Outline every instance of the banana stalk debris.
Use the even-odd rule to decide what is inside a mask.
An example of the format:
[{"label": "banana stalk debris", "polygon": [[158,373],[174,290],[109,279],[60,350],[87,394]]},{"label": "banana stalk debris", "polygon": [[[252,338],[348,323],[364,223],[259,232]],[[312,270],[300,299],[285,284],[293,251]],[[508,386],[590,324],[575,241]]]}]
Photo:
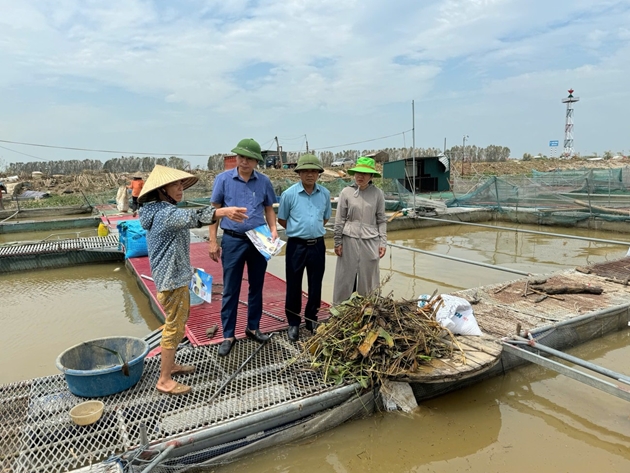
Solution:
[{"label": "banana stalk debris", "polygon": [[426,305],[419,307],[417,301],[394,301],[391,296],[383,297],[376,292],[364,297],[354,293],[349,300],[330,308],[330,317],[326,322],[319,325],[315,334],[304,343],[304,350],[297,361],[313,369],[322,370],[325,382],[341,383],[345,381],[358,382],[365,388],[389,378],[413,374],[419,367],[435,358],[444,358],[462,355],[452,333],[437,323],[435,315],[443,301],[436,291]]}]

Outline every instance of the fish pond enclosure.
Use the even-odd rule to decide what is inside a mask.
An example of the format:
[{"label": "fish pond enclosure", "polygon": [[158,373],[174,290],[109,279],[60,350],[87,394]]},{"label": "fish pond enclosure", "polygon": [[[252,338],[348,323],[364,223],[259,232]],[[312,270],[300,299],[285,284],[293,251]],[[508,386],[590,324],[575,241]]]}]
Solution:
[{"label": "fish pond enclosure", "polygon": [[[250,341],[239,341],[232,357],[218,357],[216,346],[184,347],[177,352],[177,362],[197,366],[196,372],[182,379],[195,388],[188,396],[163,396],[154,389],[159,370],[159,356],[146,360],[144,377],[127,391],[98,399],[105,404],[103,416],[90,426],[75,426],[67,412],[81,400],[69,392],[62,374],[2,386],[0,390],[2,454],[2,470],[20,472],[72,471],[105,461],[96,468],[118,468],[130,471],[183,472],[192,464],[212,466],[284,441],[293,440],[330,428],[350,418],[372,413],[376,396],[371,388],[386,378],[406,378],[419,402],[503,373],[525,361],[500,349],[507,338],[529,335],[547,346],[562,349],[620,330],[627,330],[630,319],[630,288],[619,277],[630,272],[630,258],[545,276],[544,280],[524,278],[493,286],[481,287],[455,293],[475,304],[475,316],[485,336],[481,337],[454,336],[441,329],[432,318],[440,300],[423,311],[415,302],[393,302],[388,296],[354,297],[340,309],[333,308],[330,321],[319,326],[315,336],[307,340],[303,348],[288,341],[285,331],[274,335],[268,343],[260,346]],[[575,288],[558,294],[553,287]],[[537,291],[549,296],[539,301]]]},{"label": "fish pond enclosure", "polygon": [[[201,471],[213,471],[215,465],[316,434],[350,419],[374,412],[378,397],[372,388],[389,379],[408,381],[417,400],[422,402],[499,375],[525,362],[504,349],[505,340],[532,337],[541,344],[561,349],[628,329],[630,290],[625,283],[630,273],[629,260],[617,257],[626,251],[618,244],[593,243],[591,251],[598,263],[589,266],[584,260],[575,261],[581,255],[578,242],[566,245],[576,252],[564,265],[573,267],[543,275],[529,276],[538,263],[547,270],[552,267],[533,244],[537,258],[522,265],[501,258],[529,255],[527,245],[515,246],[511,240],[526,240],[505,229],[493,232],[512,236],[487,242],[489,230],[442,227],[439,234],[428,227],[390,234],[396,246],[415,246],[422,232],[431,233],[434,253],[454,254],[473,249],[476,256],[493,258],[486,264],[497,269],[511,265],[522,278],[489,283],[479,275],[479,267],[469,271],[478,284],[460,284],[471,289],[448,291],[471,302],[483,337],[452,336],[430,318],[441,297],[434,293],[436,306],[418,311],[417,300],[393,300],[386,291],[368,298],[355,297],[341,307],[333,308],[328,324],[321,324],[313,337],[302,331],[303,346],[290,343],[281,327],[266,346],[240,340],[229,359],[217,357],[216,346],[182,346],[177,355],[178,362],[197,365],[197,371],[180,379],[194,388],[191,396],[171,397],[159,394],[154,389],[159,369],[159,354],[147,358],[142,379],[126,392],[100,398],[105,407],[101,418],[91,426],[76,426],[68,414],[71,408],[83,400],[70,393],[61,373],[0,386],[1,431],[0,466],[8,471],[130,471],[181,472],[195,466]],[[433,256],[423,257],[417,271],[415,266],[405,278],[424,277],[422,292],[414,288],[412,295],[434,290],[437,281],[431,269]],[[391,247],[381,265],[382,276],[391,264],[393,274],[412,263],[407,250]],[[586,290],[554,294],[552,288],[601,288],[601,292]],[[467,209],[449,209],[451,218],[475,214]],[[282,255],[267,268],[282,275]],[[550,249],[551,258],[558,264],[558,248]],[[332,275],[328,273],[325,288],[330,287]],[[335,261],[329,247],[326,258]],[[387,261],[395,250],[397,259]]]},{"label": "fish pond enclosure", "polygon": [[455,197],[447,202],[448,207],[462,207],[491,208],[501,212],[514,213],[520,210],[535,210],[539,218],[538,223],[564,225],[574,225],[579,222],[594,217],[610,221],[627,221],[630,217],[630,172],[627,167],[617,169],[593,169],[547,172],[543,173],[534,171],[532,177],[517,176],[481,177],[465,179],[459,178],[454,181]]}]

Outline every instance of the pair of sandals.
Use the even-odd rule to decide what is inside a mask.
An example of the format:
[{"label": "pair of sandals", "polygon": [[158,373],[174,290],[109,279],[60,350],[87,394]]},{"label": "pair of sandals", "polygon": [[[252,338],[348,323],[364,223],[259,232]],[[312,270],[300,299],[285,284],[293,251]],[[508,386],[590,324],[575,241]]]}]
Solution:
[{"label": "pair of sandals", "polygon": [[[187,385],[177,382],[174,387],[168,390],[162,389],[156,386],[156,389],[161,393],[171,395],[180,395],[187,394],[191,391],[191,387]],[[193,365],[180,365],[175,369],[171,372],[171,376],[175,376],[187,374],[192,374],[196,371],[196,367]]]}]

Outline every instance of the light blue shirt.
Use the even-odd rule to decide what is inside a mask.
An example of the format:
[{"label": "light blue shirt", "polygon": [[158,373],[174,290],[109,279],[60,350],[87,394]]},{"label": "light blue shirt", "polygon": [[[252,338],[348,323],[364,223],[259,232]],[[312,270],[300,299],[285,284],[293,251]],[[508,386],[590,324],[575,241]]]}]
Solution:
[{"label": "light blue shirt", "polygon": [[226,229],[240,233],[244,233],[266,223],[264,209],[274,204],[276,200],[275,191],[268,177],[254,170],[249,180],[245,182],[238,173],[238,167],[220,173],[215,180],[211,200],[212,204],[219,204],[224,207],[247,207],[247,218],[244,222],[238,223],[223,217],[220,225],[222,229]]},{"label": "light blue shirt", "polygon": [[330,192],[323,186],[316,184],[313,192],[309,195],[304,189],[302,182],[298,182],[282,193],[278,213],[278,218],[287,221],[286,233],[288,237],[294,237],[304,239],[311,239],[321,237],[325,235],[324,220],[329,220],[331,216],[331,211]]}]

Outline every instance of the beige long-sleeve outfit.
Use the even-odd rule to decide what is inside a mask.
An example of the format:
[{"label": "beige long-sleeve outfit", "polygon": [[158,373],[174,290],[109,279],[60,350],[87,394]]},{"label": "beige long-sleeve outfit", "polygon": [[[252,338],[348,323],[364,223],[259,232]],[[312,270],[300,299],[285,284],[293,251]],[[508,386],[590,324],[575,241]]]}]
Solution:
[{"label": "beige long-sleeve outfit", "polygon": [[343,189],[339,196],[334,229],[334,241],[335,247],[342,245],[342,256],[337,258],[333,295],[333,303],[338,304],[349,298],[353,292],[355,280],[358,275],[357,284],[357,292],[361,295],[366,295],[378,287],[380,282],[379,267],[379,247],[386,247],[387,240],[386,231],[385,201],[383,192],[378,188],[370,184],[365,190],[359,190],[358,185],[354,184]]}]

